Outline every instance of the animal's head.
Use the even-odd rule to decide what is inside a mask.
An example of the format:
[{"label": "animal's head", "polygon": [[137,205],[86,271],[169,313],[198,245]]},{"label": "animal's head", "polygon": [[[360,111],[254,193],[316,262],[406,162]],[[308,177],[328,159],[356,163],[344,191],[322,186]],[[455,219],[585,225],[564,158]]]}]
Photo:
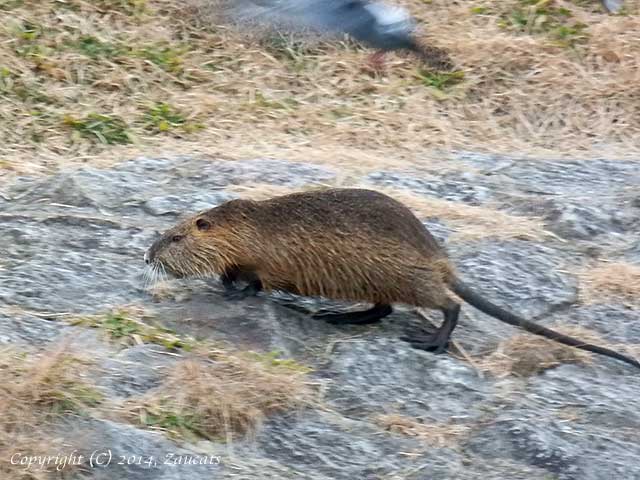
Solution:
[{"label": "animal's head", "polygon": [[179,278],[186,277],[205,277],[222,274],[230,266],[234,264],[228,259],[237,249],[237,236],[234,232],[242,231],[242,216],[233,214],[241,200],[235,200],[214,208],[201,212],[182,221],[162,234],[151,246],[144,255],[145,262],[151,269],[151,274],[153,278],[164,274]]}]

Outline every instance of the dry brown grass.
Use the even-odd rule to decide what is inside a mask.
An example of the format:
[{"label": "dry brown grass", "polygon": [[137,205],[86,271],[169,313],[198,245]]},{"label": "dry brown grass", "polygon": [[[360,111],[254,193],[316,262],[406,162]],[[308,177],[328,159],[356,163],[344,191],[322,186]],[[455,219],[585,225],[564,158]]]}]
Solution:
[{"label": "dry brown grass", "polygon": [[4,399],[13,402],[23,409],[28,405],[34,409],[53,414],[80,411],[86,407],[97,403],[101,396],[91,385],[88,379],[90,364],[89,360],[67,351],[67,346],[64,344],[38,353],[22,353],[11,350],[5,351],[0,359],[0,367],[3,371],[4,382],[0,387],[0,391]]},{"label": "dry brown grass", "polygon": [[462,424],[440,423],[423,423],[414,418],[398,414],[386,414],[375,417],[375,423],[385,430],[395,433],[418,438],[421,441],[431,447],[438,448],[453,448],[457,447],[461,439],[469,433],[470,427]]},{"label": "dry brown grass", "polygon": [[621,300],[630,306],[635,306],[640,307],[640,266],[621,262],[604,262],[600,264],[582,271],[579,274],[581,289],[581,298],[584,302],[589,303],[600,300],[613,298]]},{"label": "dry brown grass", "polygon": [[[463,83],[449,87],[427,86],[435,80],[419,70],[413,58],[391,55],[387,72],[373,77],[361,69],[367,53],[339,45],[322,45],[310,51],[282,48],[267,48],[225,28],[197,26],[184,3],[173,0],[65,0],[15,0],[0,9],[0,151],[3,169],[34,172],[63,163],[105,163],[141,152],[201,152],[233,158],[257,154],[359,166],[365,163],[398,165],[425,159],[439,148],[558,154],[577,152],[584,154],[637,155],[640,129],[640,108],[635,100],[639,83],[640,31],[639,0],[626,0],[628,15],[614,16],[603,14],[597,2],[546,2],[547,8],[565,7],[568,13],[558,25],[514,24],[510,19],[528,12],[523,0],[458,2],[407,0],[403,2],[424,22],[424,39],[449,50],[465,74]],[[134,140],[132,145],[102,145],[99,139],[116,142]],[[86,118],[90,113],[108,116],[96,122]],[[574,29],[578,21],[586,27]]]},{"label": "dry brown grass", "polygon": [[[525,377],[536,375],[546,370],[568,363],[583,364],[590,364],[592,360],[592,354],[583,350],[563,345],[545,338],[528,334],[518,334],[500,343],[497,349],[489,355],[475,359],[474,364],[483,371],[487,372],[496,377],[516,376]],[[604,342],[598,334],[590,330],[580,327],[557,326],[552,328],[557,331],[589,343],[616,348]]]},{"label": "dry brown grass", "polygon": [[12,464],[11,457],[17,453],[22,456],[68,455],[75,449],[63,439],[52,437],[50,423],[64,414],[81,412],[95,405],[101,400],[101,396],[88,379],[90,363],[85,359],[74,355],[67,350],[67,346],[63,344],[38,352],[19,352],[14,349],[6,349],[0,353],[0,370],[3,380],[0,386],[0,469],[3,478],[26,480],[37,479],[61,478],[62,472],[74,469],[78,465],[62,465],[51,460],[49,464],[35,465],[27,469],[24,465]]},{"label": "dry brown grass", "polygon": [[216,350],[179,362],[168,375],[162,385],[139,398],[130,400],[124,406],[124,411],[128,419],[134,423],[167,432],[171,436],[191,438],[196,437],[231,441],[238,436],[254,434],[265,417],[271,414],[293,411],[312,403],[312,391],[305,377],[306,369],[292,361],[278,360],[271,356],[237,354]]}]

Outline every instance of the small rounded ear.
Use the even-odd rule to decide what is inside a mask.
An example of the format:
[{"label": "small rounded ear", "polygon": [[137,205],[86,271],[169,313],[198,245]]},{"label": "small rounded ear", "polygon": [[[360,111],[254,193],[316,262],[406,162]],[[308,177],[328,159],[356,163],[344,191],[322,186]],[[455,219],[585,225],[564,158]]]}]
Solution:
[{"label": "small rounded ear", "polygon": [[196,226],[199,231],[206,231],[210,229],[211,227],[211,223],[207,220],[203,218],[198,218],[196,221]]}]

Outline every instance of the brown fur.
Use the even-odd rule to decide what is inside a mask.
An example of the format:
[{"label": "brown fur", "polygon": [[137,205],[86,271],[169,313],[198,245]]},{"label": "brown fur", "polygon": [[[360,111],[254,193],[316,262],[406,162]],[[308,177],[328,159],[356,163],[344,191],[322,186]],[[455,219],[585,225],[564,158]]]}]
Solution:
[{"label": "brown fur", "polygon": [[[362,189],[328,189],[321,191],[296,193],[261,201],[235,200],[188,218],[167,232],[151,249],[150,256],[169,272],[179,276],[225,274],[241,279],[259,278],[265,290],[282,290],[302,295],[385,304],[401,303],[428,308],[446,308],[452,301],[446,286],[453,274],[453,270],[444,252],[424,226],[406,206],[384,194]],[[205,219],[212,225],[207,231],[200,231],[196,225],[197,219]],[[169,241],[176,234],[184,237],[178,242]]]}]

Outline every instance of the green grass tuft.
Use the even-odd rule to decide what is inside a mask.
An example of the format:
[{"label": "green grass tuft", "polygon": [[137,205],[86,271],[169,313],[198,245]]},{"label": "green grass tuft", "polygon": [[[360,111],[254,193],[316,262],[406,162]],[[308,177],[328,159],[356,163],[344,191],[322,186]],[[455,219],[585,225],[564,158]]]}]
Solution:
[{"label": "green grass tuft", "polygon": [[464,79],[464,71],[444,72],[439,72],[420,70],[418,76],[423,84],[428,87],[431,87],[437,90],[444,92],[461,83]]},{"label": "green grass tuft", "polygon": [[103,42],[94,36],[88,35],[83,35],[70,45],[91,59],[106,58],[112,58],[124,53],[124,48],[115,44],[107,42]]},{"label": "green grass tuft", "polygon": [[25,21],[20,25],[18,27],[16,33],[16,37],[20,39],[20,40],[31,41],[38,39],[42,35],[43,31],[42,27],[27,21]]},{"label": "green grass tuft", "polygon": [[24,4],[24,0],[0,0],[0,11],[9,11],[16,8],[22,7]]},{"label": "green grass tuft", "polygon": [[550,35],[559,46],[570,47],[587,39],[586,25],[581,23],[576,23],[572,25],[561,25],[554,28],[550,31]]},{"label": "green grass tuft", "polygon": [[170,73],[177,74],[183,73],[183,54],[188,51],[188,47],[176,48],[168,46],[153,45],[149,45],[141,48],[132,50],[130,53],[131,56],[135,56],[146,60],[152,63]]},{"label": "green grass tuft", "polygon": [[202,427],[203,420],[194,412],[190,411],[183,411],[169,402],[162,402],[158,405],[140,411],[140,423],[145,426],[151,428],[163,429],[171,438],[184,438],[192,440],[197,440],[202,438],[206,438],[210,440],[223,440],[223,436],[210,435]]},{"label": "green grass tuft", "polygon": [[74,325],[78,325],[101,329],[112,340],[128,345],[139,342],[150,343],[163,346],[169,350],[180,350],[191,351],[197,343],[194,339],[187,337],[180,337],[172,330],[163,326],[151,325],[142,321],[139,314],[135,315],[123,310],[114,310],[103,315],[87,316],[72,319],[70,323]]},{"label": "green grass tuft", "polygon": [[472,7],[470,10],[472,14],[479,15],[485,14],[489,12],[489,10],[487,7],[483,6],[475,6],[477,7]]},{"label": "green grass tuft", "polygon": [[92,113],[80,119],[74,117],[70,115],[66,115],[63,120],[64,124],[70,127],[77,132],[83,137],[105,145],[125,144],[132,143],[132,136],[125,121],[119,117],[114,115],[104,115]]},{"label": "green grass tuft", "polygon": [[298,373],[308,373],[313,370],[309,367],[299,363],[293,359],[287,358],[281,358],[282,353],[278,351],[270,351],[272,352],[264,353],[250,352],[248,355],[252,360],[257,361],[264,364],[264,365],[278,369],[282,369],[291,370]]},{"label": "green grass tuft", "polygon": [[94,407],[100,404],[104,398],[103,394],[95,388],[85,384],[79,383],[71,383],[60,386],[65,390],[61,390],[52,398],[51,411],[52,414],[72,413],[81,414],[88,408]]},{"label": "green grass tuft", "polygon": [[108,333],[111,338],[118,339],[141,333],[141,324],[128,318],[122,312],[108,313],[100,326]]},{"label": "green grass tuft", "polygon": [[504,28],[516,32],[534,35],[546,35],[554,44],[564,47],[572,47],[589,39],[588,38],[585,25],[572,19],[571,11],[562,7],[557,7],[548,2],[536,0],[520,0],[518,6],[512,11],[502,15],[500,25]]},{"label": "green grass tuft", "polygon": [[142,121],[145,129],[157,133],[163,133],[178,130],[185,133],[192,133],[205,127],[202,124],[189,121],[184,113],[178,109],[166,103],[156,103],[146,110],[143,116]]}]

